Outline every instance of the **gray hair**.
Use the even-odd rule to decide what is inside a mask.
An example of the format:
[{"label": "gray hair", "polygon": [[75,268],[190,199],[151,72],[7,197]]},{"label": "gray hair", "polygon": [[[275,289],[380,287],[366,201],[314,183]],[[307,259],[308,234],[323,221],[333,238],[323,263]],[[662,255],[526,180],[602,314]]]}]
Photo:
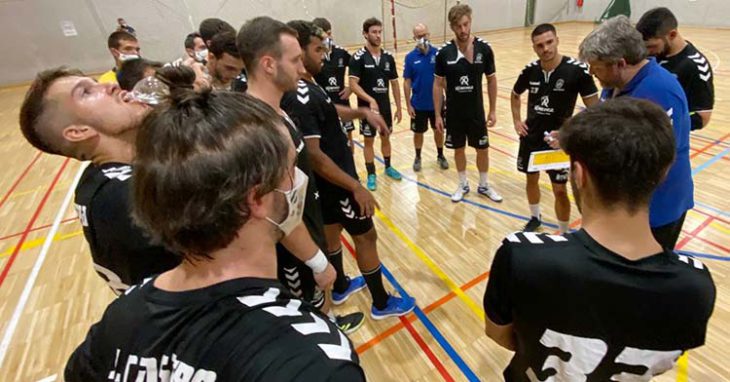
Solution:
[{"label": "gray hair", "polygon": [[597,60],[609,63],[615,63],[622,59],[631,65],[637,64],[647,57],[647,50],[641,34],[631,24],[629,20],[626,16],[620,15],[605,21],[587,36],[582,42],[579,47],[580,59],[584,61]]}]

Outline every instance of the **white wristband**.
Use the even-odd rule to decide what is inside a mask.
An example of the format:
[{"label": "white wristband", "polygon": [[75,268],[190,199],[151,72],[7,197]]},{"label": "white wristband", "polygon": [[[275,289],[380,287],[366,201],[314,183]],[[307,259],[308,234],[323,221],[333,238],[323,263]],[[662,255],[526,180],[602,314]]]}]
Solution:
[{"label": "white wristband", "polygon": [[328,260],[324,253],[319,249],[318,252],[310,259],[304,262],[306,265],[312,269],[313,273],[318,274],[324,272],[329,264]]}]

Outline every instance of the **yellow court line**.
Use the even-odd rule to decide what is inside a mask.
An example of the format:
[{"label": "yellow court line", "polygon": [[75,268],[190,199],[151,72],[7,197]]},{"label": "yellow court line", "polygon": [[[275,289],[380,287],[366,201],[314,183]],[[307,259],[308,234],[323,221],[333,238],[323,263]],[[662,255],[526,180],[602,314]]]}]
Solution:
[{"label": "yellow court line", "polygon": [[386,216],[380,210],[376,210],[376,215],[402,242],[435,274],[445,283],[450,290],[454,293],[484,322],[485,316],[485,311],[472,299],[452,280],[429,258],[423,250],[414,243]]},{"label": "yellow court line", "polygon": [[[20,250],[26,250],[42,246],[46,239],[47,238],[39,238],[31,241],[27,241],[23,243]],[[61,234],[57,233],[53,238],[53,242],[65,240],[83,234],[83,230],[79,230],[66,234]],[[15,250],[16,246],[13,246],[0,253],[0,259],[10,256]]]},{"label": "yellow court line", "polygon": [[677,366],[676,381],[679,382],[688,382],[688,352],[686,352],[680,356],[677,362]]},{"label": "yellow court line", "polygon": [[727,228],[722,224],[718,222],[714,221],[713,220],[710,224],[712,227],[726,234],[730,235],[730,229]]}]

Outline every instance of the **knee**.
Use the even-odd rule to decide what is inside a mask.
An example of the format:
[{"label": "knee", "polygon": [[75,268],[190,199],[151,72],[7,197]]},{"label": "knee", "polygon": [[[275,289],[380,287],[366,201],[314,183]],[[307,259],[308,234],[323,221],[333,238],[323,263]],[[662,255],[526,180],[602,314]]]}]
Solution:
[{"label": "knee", "polygon": [[553,189],[553,193],[556,199],[568,199],[568,195],[566,187],[564,185],[561,187],[554,187]]},{"label": "knee", "polygon": [[374,227],[368,231],[360,235],[353,236],[353,241],[360,245],[370,245],[374,244],[377,240],[377,232]]}]

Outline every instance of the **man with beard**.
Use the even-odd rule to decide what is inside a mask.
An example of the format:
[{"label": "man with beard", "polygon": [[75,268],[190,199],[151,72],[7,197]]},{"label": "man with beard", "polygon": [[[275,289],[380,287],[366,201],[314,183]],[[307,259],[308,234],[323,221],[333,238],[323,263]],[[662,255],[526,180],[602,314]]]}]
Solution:
[{"label": "man with beard", "polygon": [[[454,5],[449,11],[448,19],[455,38],[441,47],[436,55],[435,76],[433,87],[433,97],[437,131],[446,128],[446,147],[454,149],[454,154],[459,180],[459,184],[451,198],[452,202],[460,202],[470,190],[466,172],[466,158],[465,147],[467,143],[475,149],[477,166],[480,176],[478,193],[496,202],[502,202],[503,198],[488,182],[489,159],[488,154],[489,143],[487,126],[494,126],[496,122],[497,79],[493,51],[487,42],[470,34],[472,10],[467,4]],[[489,101],[489,118],[485,118],[482,90],[482,76],[486,76]],[[446,90],[446,117],[442,116],[443,95]]]},{"label": "man with beard", "polygon": [[[288,92],[282,101],[282,105],[302,129],[319,190],[329,259],[336,268],[338,275],[333,291],[333,302],[338,305],[344,303],[351,294],[367,285],[372,297],[371,317],[378,320],[388,317],[405,315],[415,308],[415,300],[411,298],[400,298],[388,294],[383,286],[381,265],[377,249],[377,235],[372,219],[377,203],[370,192],[359,183],[353,158],[337,112],[345,120],[361,118],[373,126],[388,129],[379,115],[364,107],[357,110],[333,103],[326,91],[314,81],[314,76],[322,69],[323,43],[324,32],[309,21],[292,21],[287,24],[297,31],[299,44],[303,53],[303,61],[306,71],[299,83],[296,91]],[[342,249],[340,238],[343,228],[351,235],[356,247],[358,267],[363,276],[352,279],[345,276],[342,263]]]},{"label": "man with beard", "polygon": [[[402,176],[396,169],[391,166],[391,147],[389,135],[392,131],[393,125],[390,103],[389,90],[391,85],[396,106],[395,119],[398,124],[401,120],[401,101],[397,70],[394,57],[387,51],[381,48],[382,38],[382,22],[375,18],[369,18],[363,22],[363,36],[366,40],[366,45],[353,55],[349,68],[349,82],[351,90],[358,96],[358,107],[367,107],[381,114],[388,126],[388,134],[381,134],[381,150],[385,164],[385,174],[395,180],[401,180]],[[373,192],[377,187],[374,159],[374,140],[378,131],[365,120],[361,120],[361,133],[364,137],[364,157],[368,175],[367,180],[367,188]]]},{"label": "man with beard", "polygon": [[240,74],[244,66],[243,62],[236,46],[236,36],[234,32],[226,31],[217,34],[211,39],[206,65],[208,72],[212,79],[211,86],[217,90],[223,89],[227,90],[230,89],[232,80]]},{"label": "man with beard", "polygon": [[560,130],[560,142],[571,161],[571,182],[583,220],[582,230],[562,236],[531,233],[514,233],[506,237],[494,257],[484,298],[486,334],[498,344],[516,353],[503,374],[506,381],[584,380],[589,381],[648,380],[671,369],[679,356],[685,351],[704,345],[708,321],[713,311],[716,291],[709,270],[697,259],[675,253],[655,240],[649,222],[649,200],[672,164],[675,154],[671,122],[662,108],[651,102],[625,97],[591,107],[572,118]]},{"label": "man with beard", "polygon": [[177,381],[364,381],[365,377],[351,343],[341,331],[317,310],[288,293],[276,279],[275,243],[301,220],[301,202],[307,182],[306,176],[295,166],[296,152],[278,115],[264,103],[246,95],[232,92],[213,92],[209,89],[200,94],[187,90],[173,93],[171,101],[160,106],[146,118],[138,136],[133,193],[135,218],[150,232],[186,258],[180,265],[131,289],[107,308],[102,319],[90,329],[86,339],[72,354],[67,364],[64,377],[66,381],[134,380]]},{"label": "man with beard", "polygon": [[20,111],[20,129],[29,143],[44,152],[91,162],[85,170],[75,191],[75,207],[90,248],[95,270],[108,284],[115,294],[119,294],[150,276],[170,269],[179,263],[178,257],[150,239],[130,218],[129,190],[132,173],[131,165],[135,152],[135,140],[141,120],[149,110],[148,106],[130,100],[127,93],[114,84],[100,84],[76,70],[57,68],[40,73],[30,86]]},{"label": "man with beard", "polygon": [[411,129],[414,134],[415,159],[413,165],[414,172],[418,172],[422,169],[421,156],[424,134],[427,130],[429,122],[434,130],[434,140],[437,150],[437,161],[441,169],[448,169],[448,163],[443,154],[444,132],[436,129],[432,91],[433,87],[435,62],[437,50],[431,44],[429,40],[430,35],[427,26],[419,22],[413,29],[413,39],[416,43],[416,47],[406,55],[403,75],[404,79],[404,94],[407,104],[408,113],[411,120]]},{"label": "man with beard", "polygon": [[[678,239],[687,211],[694,206],[693,193],[693,183],[689,157],[689,142],[690,118],[685,94],[675,76],[657,64],[654,58],[647,58],[647,51],[641,35],[631,24],[626,16],[618,16],[604,22],[586,37],[580,45],[580,58],[590,65],[590,72],[598,78],[604,88],[600,99],[607,99],[626,96],[650,100],[662,107],[671,118],[675,137],[676,149],[676,158],[662,184],[656,189],[650,204],[650,223],[657,241],[667,248],[673,249]],[[623,168],[617,168],[613,171],[623,171]]]},{"label": "man with beard", "polygon": [[675,74],[687,97],[691,121],[691,130],[700,130],[709,123],[714,103],[714,95],[713,72],[709,60],[690,42],[685,40],[677,29],[678,25],[677,19],[669,9],[662,7],[648,10],[637,23],[636,28],[643,36],[649,55],[656,57],[662,67]]},{"label": "man with beard", "polygon": [[140,46],[138,40],[134,35],[124,31],[115,31],[109,35],[107,43],[109,51],[113,58],[115,63],[115,67],[101,75],[98,80],[101,84],[110,83],[117,83],[116,72],[120,68],[122,63],[129,60],[140,58]]},{"label": "man with beard", "polygon": [[[515,83],[511,97],[511,107],[515,131],[520,136],[520,145],[517,163],[517,170],[526,174],[526,190],[531,216],[523,231],[530,232],[537,230],[541,226],[539,172],[530,172],[528,166],[531,154],[537,151],[550,150],[551,132],[557,130],[573,114],[578,94],[582,95],[583,105],[590,106],[598,103],[598,91],[588,70],[587,65],[570,57],[561,55],[558,51],[559,40],[554,26],[550,24],[540,24],[531,33],[533,49],[540,59],[529,63],[522,71]],[[568,178],[568,169],[547,171],[550,178],[555,199],[555,208],[560,234],[566,233],[569,229],[570,207],[566,185]],[[529,89],[527,118],[524,122],[521,117],[521,94]]]},{"label": "man with beard", "polygon": [[[340,46],[335,44],[332,35],[332,27],[330,22],[324,18],[315,18],[312,22],[326,33],[327,36],[324,40],[325,48],[324,58],[321,71],[314,76],[315,80],[327,93],[331,100],[337,104],[343,105],[349,108],[350,105],[349,98],[352,92],[345,84],[345,74],[351,58],[349,52]],[[343,121],[343,125],[346,129],[349,143],[351,150],[354,150],[353,144],[352,133],[354,130],[354,123],[351,121]]]},{"label": "man with beard", "polygon": [[[297,152],[297,166],[311,181],[307,183],[303,222],[292,228],[277,246],[278,269],[279,279],[291,292],[326,312],[330,309],[326,304],[326,292],[336,278],[336,272],[322,251],[326,246],[319,200],[320,196],[314,181],[307,150],[302,138],[302,133],[280,106],[283,94],[296,89],[298,80],[305,72],[302,62],[302,54],[297,39],[297,32],[280,21],[264,16],[249,20],[239,30],[236,41],[238,49],[246,66],[249,77],[247,94],[263,101],[274,109],[280,116],[290,135]],[[343,328],[349,331],[357,329],[361,325],[364,315],[359,312],[337,318],[330,316]]]}]

